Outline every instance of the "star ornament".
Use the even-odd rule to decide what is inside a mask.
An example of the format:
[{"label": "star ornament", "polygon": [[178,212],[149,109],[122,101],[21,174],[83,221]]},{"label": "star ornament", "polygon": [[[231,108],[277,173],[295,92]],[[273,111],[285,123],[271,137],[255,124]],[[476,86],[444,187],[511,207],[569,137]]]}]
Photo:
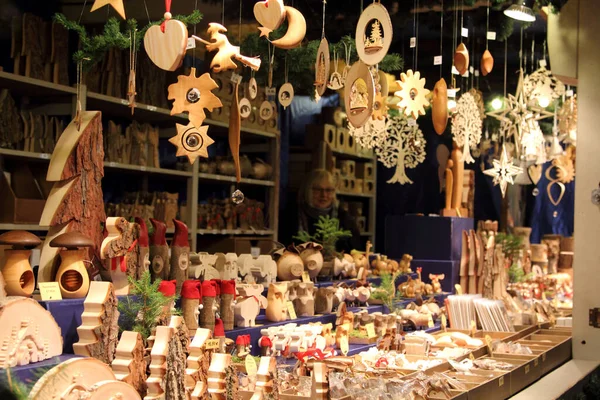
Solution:
[{"label": "star ornament", "polygon": [[214,140],[207,135],[208,126],[204,125],[197,128],[191,122],[186,126],[176,123],[177,135],[169,139],[169,142],[177,147],[177,151],[176,156],[187,156],[190,164],[194,163],[197,157],[201,157],[208,158],[208,154],[207,147],[214,143]]},{"label": "star ornament", "polygon": [[512,157],[508,156],[505,145],[503,145],[502,152],[500,160],[492,160],[493,168],[483,171],[484,174],[493,177],[493,181],[494,185],[500,185],[501,192],[503,198],[505,195],[508,183],[514,184],[513,178],[523,172],[522,168],[515,166],[512,162]]},{"label": "star ornament", "polygon": [[124,19],[126,19],[126,17],[124,9],[123,0],[96,0],[93,5],[91,9],[91,12],[95,11],[105,6],[105,5],[109,5],[113,7],[118,14]]}]

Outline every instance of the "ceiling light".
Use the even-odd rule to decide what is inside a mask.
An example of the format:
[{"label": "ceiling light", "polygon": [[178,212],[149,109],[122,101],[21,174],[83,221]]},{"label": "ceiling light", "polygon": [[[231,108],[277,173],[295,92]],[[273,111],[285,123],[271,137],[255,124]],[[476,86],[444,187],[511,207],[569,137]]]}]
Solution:
[{"label": "ceiling light", "polygon": [[536,18],[534,13],[531,7],[534,0],[518,0],[518,3],[512,5],[507,9],[503,11],[505,15],[516,20],[527,22],[534,22]]},{"label": "ceiling light", "polygon": [[500,98],[496,98],[492,100],[491,105],[494,110],[498,110],[502,107],[503,103],[501,99]]},{"label": "ceiling light", "polygon": [[541,96],[537,99],[540,107],[545,108],[547,108],[550,104],[550,99],[546,96]]}]

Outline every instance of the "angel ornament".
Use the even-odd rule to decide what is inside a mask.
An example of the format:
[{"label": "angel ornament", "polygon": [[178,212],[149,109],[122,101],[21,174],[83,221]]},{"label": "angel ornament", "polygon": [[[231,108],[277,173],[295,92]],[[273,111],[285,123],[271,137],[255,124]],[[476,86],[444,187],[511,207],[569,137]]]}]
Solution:
[{"label": "angel ornament", "polygon": [[204,44],[208,52],[217,51],[210,65],[214,72],[220,72],[224,70],[236,69],[237,65],[232,59],[236,60],[255,71],[260,68],[261,62],[260,57],[248,57],[240,54],[240,47],[231,45],[226,35],[224,33],[228,31],[223,25],[216,23],[210,23],[207,32],[210,35],[211,41],[207,41],[197,36],[191,35],[194,39]]},{"label": "angel ornament", "polygon": [[456,143],[456,145],[463,148],[462,162],[471,163],[476,162],[471,155],[470,148],[476,148],[479,144],[482,132],[482,122],[480,115],[479,108],[475,99],[472,94],[467,92],[461,96],[457,103],[456,112],[452,120],[452,130],[453,139]]},{"label": "angel ornament", "polygon": [[331,74],[327,87],[332,90],[338,90],[344,87],[343,79],[342,75],[338,72],[338,68],[339,58],[337,53],[335,49],[334,50],[334,54],[333,58],[334,66],[334,72]]}]

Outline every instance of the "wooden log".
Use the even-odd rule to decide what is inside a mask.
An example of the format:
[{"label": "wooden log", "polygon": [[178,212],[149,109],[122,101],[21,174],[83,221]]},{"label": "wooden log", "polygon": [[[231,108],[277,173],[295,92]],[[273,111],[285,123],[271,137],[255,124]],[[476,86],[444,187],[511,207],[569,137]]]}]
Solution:
[{"label": "wooden log", "polygon": [[188,237],[188,228],[184,222],[177,220],[173,220],[175,231],[173,239],[171,243],[171,253],[169,279],[172,280],[176,280],[177,284],[176,291],[178,296],[181,292],[182,283],[187,279],[187,272],[189,265],[189,257],[190,249]]},{"label": "wooden log", "polygon": [[139,226],[138,245],[138,258],[136,275],[135,279],[140,280],[145,272],[149,270],[150,263],[149,240],[148,232],[146,222],[143,218],[136,216],[135,219],[136,224]]},{"label": "wooden log", "polygon": [[25,58],[25,76],[37,79],[45,79],[45,50],[49,47],[43,42],[48,40],[47,35],[43,34],[44,24],[43,19],[30,13],[23,13],[22,38],[22,46],[21,53]]},{"label": "wooden log", "polygon": [[146,393],[146,369],[147,365],[144,355],[145,350],[141,333],[129,331],[124,331],[118,344],[116,350],[115,358],[112,362],[111,366],[116,378],[133,386],[142,398]]},{"label": "wooden log", "polygon": [[174,333],[180,341],[186,359],[189,352],[190,338],[191,337],[190,332],[185,322],[185,319],[181,316],[170,316],[169,326],[174,329]]},{"label": "wooden log", "polygon": [[198,329],[199,308],[201,301],[201,291],[200,293],[201,282],[197,280],[188,280],[183,283],[181,294],[181,303],[182,313],[188,327],[192,332]]},{"label": "wooden log", "polygon": [[200,327],[208,329],[214,332],[215,322],[215,314],[218,307],[218,304],[216,300],[216,281],[204,281],[202,284],[202,293],[203,307],[200,313]]},{"label": "wooden log", "polygon": [[[165,398],[171,400],[186,400],[185,387],[185,369],[187,346],[182,345],[182,340],[189,344],[189,332],[186,327],[182,317],[172,317],[170,327],[174,332],[169,342],[166,360],[165,393]],[[172,327],[177,326],[177,328]]]},{"label": "wooden log", "polygon": [[168,248],[166,240],[166,225],[162,222],[151,218],[150,221],[153,227],[153,233],[150,237],[150,249],[151,271],[152,279],[168,279],[170,267],[169,268]]},{"label": "wooden log", "polygon": [[225,281],[221,281],[220,288],[221,295],[220,302],[220,315],[223,322],[225,332],[234,329],[234,301],[236,290],[236,285],[235,280],[227,280]]},{"label": "wooden log", "polygon": [[117,309],[117,299],[115,295],[112,283],[108,282],[101,282],[91,281],[89,292],[84,303],[84,311],[82,315],[82,324],[76,329],[80,340],[73,345],[74,353],[81,356],[94,357],[108,364],[110,364],[114,358],[117,342],[118,332],[118,321],[119,313]]}]

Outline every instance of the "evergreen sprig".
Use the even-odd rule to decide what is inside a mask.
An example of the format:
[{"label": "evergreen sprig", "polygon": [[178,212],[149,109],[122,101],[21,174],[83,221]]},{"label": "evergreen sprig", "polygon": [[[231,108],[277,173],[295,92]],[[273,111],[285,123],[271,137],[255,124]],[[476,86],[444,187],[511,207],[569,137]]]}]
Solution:
[{"label": "evergreen sprig", "polygon": [[381,276],[381,283],[376,287],[371,296],[373,298],[382,302],[388,309],[390,313],[396,312],[396,304],[401,301],[401,293],[397,292],[395,283],[401,272],[397,272],[392,275],[388,273],[383,273]]},{"label": "evergreen sprig", "polygon": [[126,297],[126,300],[119,302],[118,307],[121,314],[120,327],[120,331],[129,330],[140,333],[145,341],[150,336],[152,331],[156,326],[165,306],[176,299],[173,297],[166,297],[158,290],[161,280],[157,279],[154,283],[151,283],[150,272],[146,271],[143,275],[140,280],[136,280],[131,277],[128,277],[131,295]]},{"label": "evergreen sprig", "polygon": [[347,230],[341,229],[337,218],[332,218],[329,216],[320,216],[318,220],[315,224],[316,230],[315,235],[311,235],[305,231],[299,231],[294,238],[304,243],[312,241],[322,244],[325,254],[336,255],[336,244],[338,240],[347,237],[351,237],[352,235],[351,231]]}]

